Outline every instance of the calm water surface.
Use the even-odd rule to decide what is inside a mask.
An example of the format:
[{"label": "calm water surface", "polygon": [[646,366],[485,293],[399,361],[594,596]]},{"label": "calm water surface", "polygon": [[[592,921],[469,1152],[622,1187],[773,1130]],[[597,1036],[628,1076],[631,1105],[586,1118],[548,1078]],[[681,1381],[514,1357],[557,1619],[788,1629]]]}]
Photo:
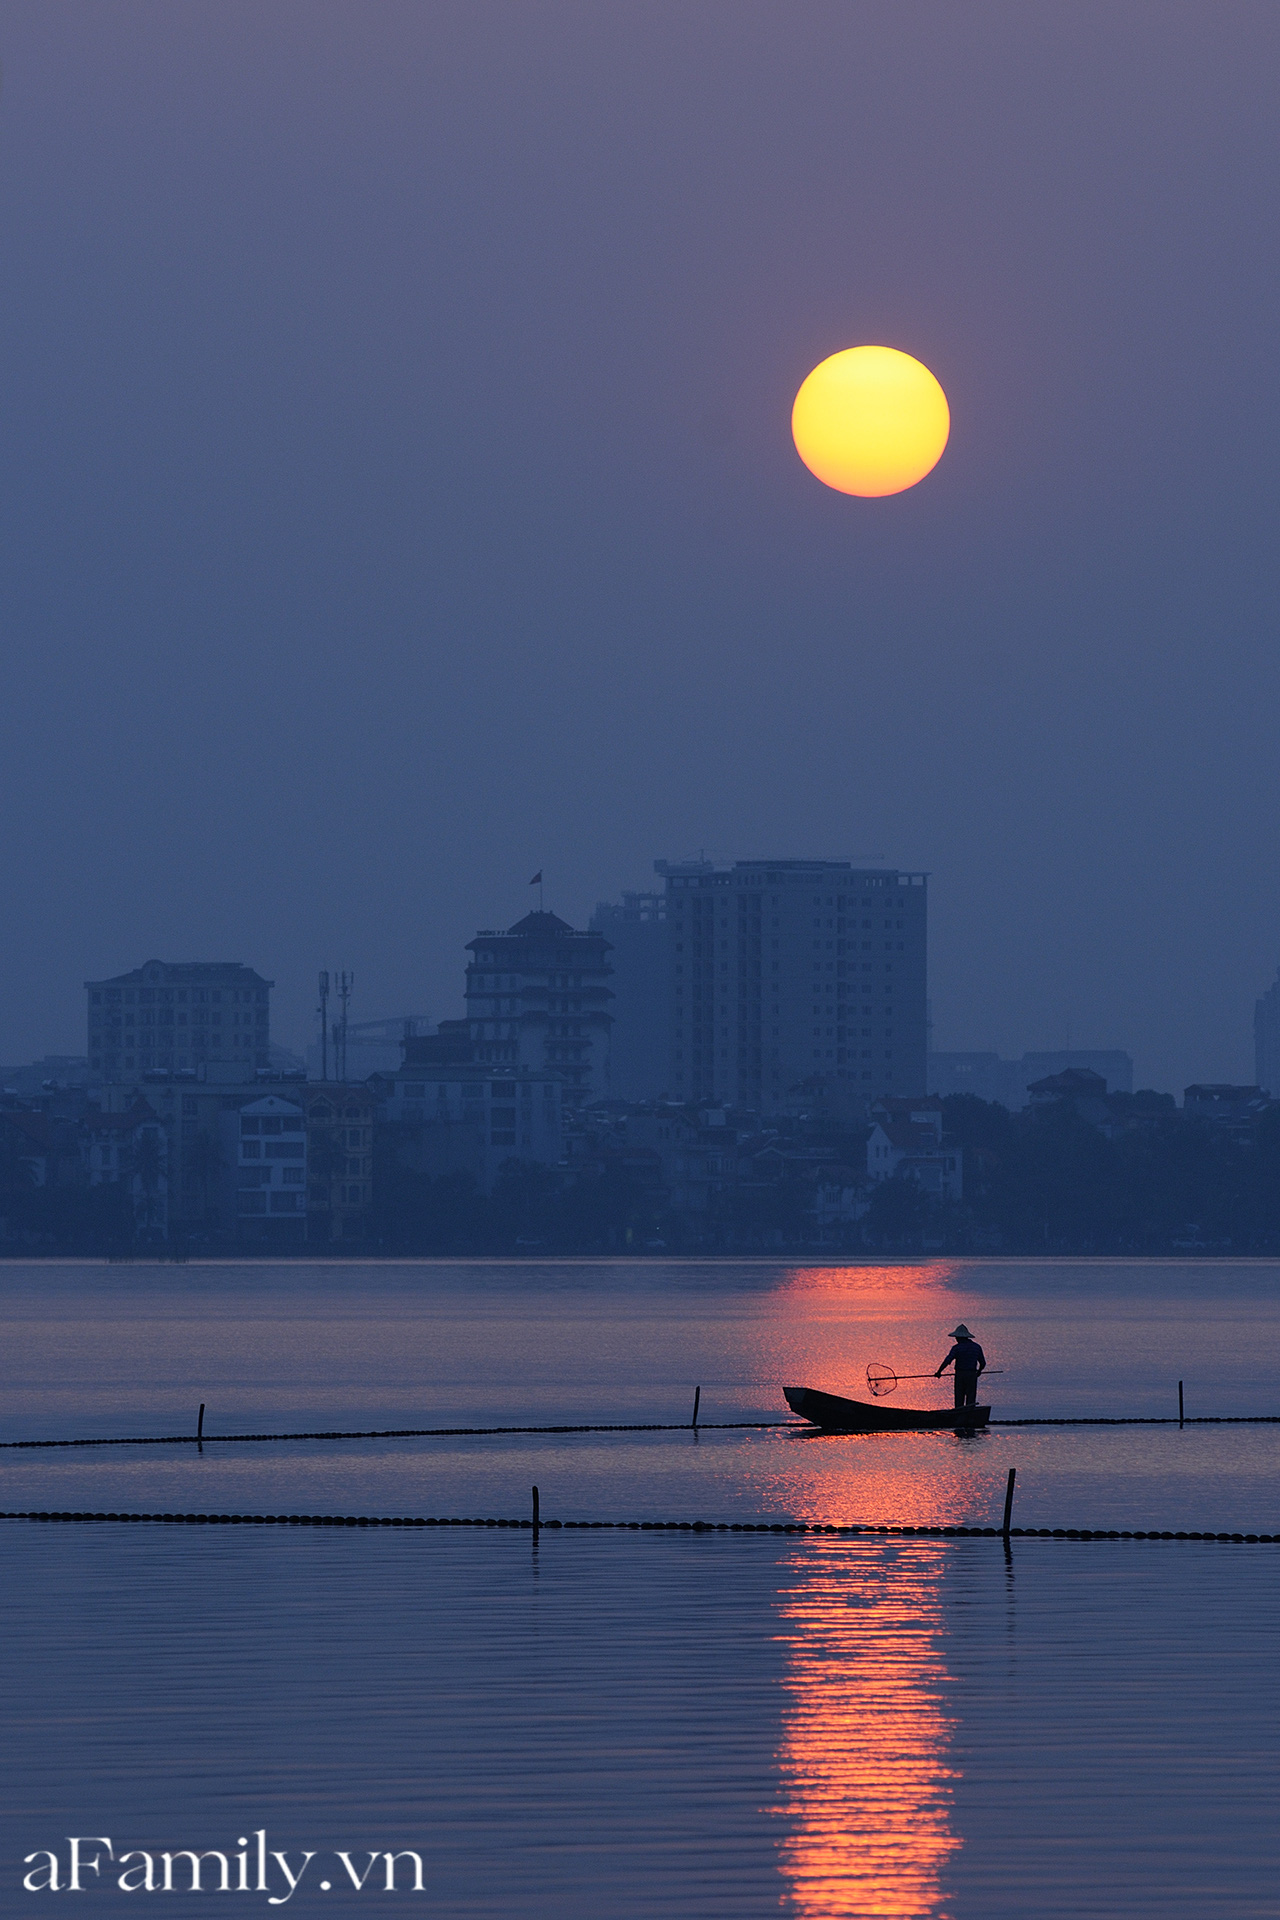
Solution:
[{"label": "calm water surface", "polygon": [[[423,1855],[427,1891],[399,1899],[433,1915],[689,1916],[1270,1915],[1276,1911],[1274,1818],[1280,1759],[1276,1548],[1140,1542],[920,1542],[606,1534],[325,1534],[0,1524],[5,1573],[2,1910],[27,1913],[22,1856],[80,1832],[146,1850],[238,1849],[265,1827],[268,1849],[317,1853],[288,1906],[333,1913],[386,1904],[382,1862],[358,1895],[334,1856],[411,1847]],[[831,1268],[718,1263],[0,1268],[0,1439],[191,1431],[202,1399],[207,1431],[687,1418],[700,1383],[703,1421],[785,1418],[784,1383],[864,1394],[867,1364],[931,1371],[963,1317],[987,1347],[997,1416],[1176,1414],[1180,1377],[1190,1414],[1280,1412],[1280,1266],[1251,1263],[971,1263]],[[536,1480],[545,1517],[993,1522],[1012,1463],[1023,1524],[1280,1531],[1280,1427],[1173,1426],[824,1438],[799,1430],[475,1438],[0,1453],[1,1507],[524,1516]],[[928,1380],[899,1388],[898,1403],[941,1404],[947,1389]],[[80,1905],[111,1913],[123,1896],[105,1880]],[[226,1895],[183,1893],[184,1910],[223,1912]],[[230,1908],[279,1911],[253,1890]]]}]

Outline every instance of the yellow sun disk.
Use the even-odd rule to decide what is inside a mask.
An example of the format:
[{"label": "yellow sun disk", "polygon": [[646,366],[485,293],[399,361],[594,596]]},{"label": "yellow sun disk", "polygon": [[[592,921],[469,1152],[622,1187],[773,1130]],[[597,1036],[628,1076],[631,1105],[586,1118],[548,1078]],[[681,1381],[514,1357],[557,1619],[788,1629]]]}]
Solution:
[{"label": "yellow sun disk", "polygon": [[950,418],[946,397],[936,378],[920,361],[895,349],[868,345],[842,351],[821,362],[802,383],[793,406],[792,431],[798,454],[815,476],[833,489],[866,498],[895,494],[917,483],[936,465],[948,441]]}]

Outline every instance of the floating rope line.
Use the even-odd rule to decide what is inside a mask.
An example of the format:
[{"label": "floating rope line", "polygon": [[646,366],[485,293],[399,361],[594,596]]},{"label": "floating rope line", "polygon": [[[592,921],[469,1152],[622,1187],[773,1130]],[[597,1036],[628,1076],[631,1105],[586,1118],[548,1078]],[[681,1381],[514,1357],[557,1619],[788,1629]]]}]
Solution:
[{"label": "floating rope line", "polygon": [[1174,1540],[1243,1544],[1278,1543],[1280,1536],[1262,1533],[1012,1527],[1007,1535],[1002,1528],[884,1524],[837,1524],[786,1522],[729,1523],[660,1521],[542,1520],[499,1518],[439,1518],[295,1514],[273,1515],[210,1513],[133,1513],[118,1511],[33,1511],[0,1511],[0,1521],[150,1523],[154,1524],[398,1528],[461,1527],[530,1531],[606,1530],[860,1537],[956,1538],[1045,1538],[1083,1540]]},{"label": "floating rope line", "polygon": [[[212,1434],[40,1440],[0,1441],[0,1450],[106,1446],[257,1443],[277,1441],[346,1440],[394,1438],[635,1432],[693,1432],[690,1422],[672,1423],[563,1424],[539,1426],[510,1426],[375,1430],[323,1430],[298,1432]],[[808,1422],[792,1420],[699,1423],[696,1431],[785,1428],[814,1431]]]},{"label": "floating rope line", "polygon": [[1009,1427],[1167,1425],[1178,1427],[1205,1424],[1280,1424],[1280,1416],[1256,1416],[1190,1416],[1180,1420],[1177,1416],[1091,1417],[1051,1417],[992,1420],[987,1425]]},{"label": "floating rope line", "polygon": [[[695,1430],[689,1422],[657,1423],[566,1424],[527,1426],[481,1426],[420,1429],[348,1430],[109,1437],[0,1441],[0,1450],[31,1450],[87,1447],[240,1444],[294,1441],[392,1439],[427,1437],[477,1437],[510,1435],[791,1430],[812,1433],[839,1431],[819,1428],[807,1421],[790,1419],[725,1422],[699,1422]],[[988,1427],[1169,1425],[1232,1424],[1280,1424],[1280,1416],[1196,1416],[1180,1421],[1173,1416],[1042,1418],[990,1420]],[[952,1432],[952,1428],[932,1429],[871,1429],[870,1431],[921,1431]],[[852,1429],[840,1437],[869,1437]]]}]

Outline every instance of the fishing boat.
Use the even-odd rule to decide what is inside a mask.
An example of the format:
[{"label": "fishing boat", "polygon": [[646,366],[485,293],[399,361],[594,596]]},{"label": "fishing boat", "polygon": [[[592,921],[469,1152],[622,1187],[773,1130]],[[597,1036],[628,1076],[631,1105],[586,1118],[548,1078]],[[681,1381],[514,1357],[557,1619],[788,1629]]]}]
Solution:
[{"label": "fishing boat", "polygon": [[783,1394],[792,1411],[821,1429],[834,1432],[873,1432],[923,1430],[958,1430],[971,1431],[987,1426],[991,1412],[990,1405],[961,1408],[921,1409],[895,1408],[853,1400],[806,1387],[786,1387]]}]

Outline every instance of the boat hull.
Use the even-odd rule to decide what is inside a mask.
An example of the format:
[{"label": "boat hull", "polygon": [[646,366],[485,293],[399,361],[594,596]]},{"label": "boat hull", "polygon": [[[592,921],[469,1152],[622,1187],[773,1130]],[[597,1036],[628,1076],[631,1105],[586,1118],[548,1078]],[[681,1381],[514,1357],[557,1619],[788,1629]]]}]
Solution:
[{"label": "boat hull", "polygon": [[991,1413],[991,1406],[973,1406],[965,1408],[921,1409],[895,1408],[848,1399],[810,1388],[789,1387],[784,1389],[785,1400],[795,1413],[826,1431],[867,1432],[926,1430],[957,1430],[972,1431],[987,1426]]}]

